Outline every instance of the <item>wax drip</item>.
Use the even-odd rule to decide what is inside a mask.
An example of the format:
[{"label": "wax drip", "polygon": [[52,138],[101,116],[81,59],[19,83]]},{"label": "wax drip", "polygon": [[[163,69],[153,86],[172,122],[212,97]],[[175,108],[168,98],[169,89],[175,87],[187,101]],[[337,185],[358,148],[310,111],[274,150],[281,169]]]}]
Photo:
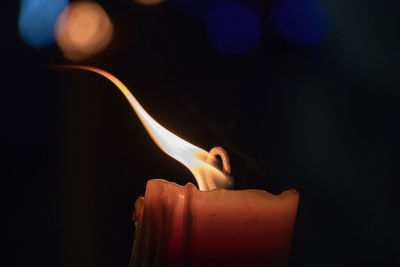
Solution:
[{"label": "wax drip", "polygon": [[134,223],[136,227],[139,221],[140,223],[143,214],[144,202],[144,197],[140,196],[140,198],[139,196],[135,202],[135,210],[132,216],[132,220]]}]

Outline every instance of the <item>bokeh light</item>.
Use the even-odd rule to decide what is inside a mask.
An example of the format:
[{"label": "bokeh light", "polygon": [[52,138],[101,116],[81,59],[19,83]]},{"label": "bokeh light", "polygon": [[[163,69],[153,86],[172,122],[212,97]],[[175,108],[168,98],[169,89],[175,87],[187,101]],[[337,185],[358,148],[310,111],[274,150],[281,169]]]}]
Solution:
[{"label": "bokeh light", "polygon": [[307,46],[317,46],[325,39],[329,31],[329,26],[326,12],[323,6],[315,0],[283,0],[276,5],[272,10],[272,19],[279,33],[287,40],[296,44]]},{"label": "bokeh light", "polygon": [[165,0],[133,0],[135,3],[143,5],[152,6],[150,5],[155,5],[159,4]]},{"label": "bokeh light", "polygon": [[69,7],[64,10],[57,21],[56,33],[57,43],[63,52],[65,57],[71,60],[77,61],[86,59],[91,56],[101,51],[109,45],[113,35],[113,26],[109,17],[101,6],[94,2],[76,2],[70,4]]},{"label": "bokeh light", "polygon": [[207,18],[208,36],[213,46],[221,53],[225,55],[240,55],[249,52],[258,42],[260,38],[262,30],[261,21],[255,12],[250,8],[243,4],[233,2],[231,3],[221,3],[214,6],[208,14]]},{"label": "bokeh light", "polygon": [[55,38],[54,33],[55,25],[58,17],[63,10],[68,4],[68,0],[21,0],[20,3],[21,6],[18,24],[21,38],[28,44],[36,49],[51,45],[54,41]]}]

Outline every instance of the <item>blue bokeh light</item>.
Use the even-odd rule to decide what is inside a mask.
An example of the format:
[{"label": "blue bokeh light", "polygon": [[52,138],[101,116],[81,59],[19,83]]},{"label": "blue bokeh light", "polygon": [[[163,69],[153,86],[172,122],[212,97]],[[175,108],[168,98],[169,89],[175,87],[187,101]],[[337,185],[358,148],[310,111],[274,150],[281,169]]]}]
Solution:
[{"label": "blue bokeh light", "polygon": [[209,39],[214,47],[221,53],[228,56],[245,54],[251,50],[258,42],[260,38],[262,30],[262,26],[261,21],[255,12],[246,5],[234,2],[230,3],[225,2],[215,5],[209,12],[207,18],[207,27]]},{"label": "blue bokeh light", "polygon": [[19,31],[22,39],[31,46],[37,49],[47,46],[53,43],[55,38],[54,34],[56,21],[61,12],[68,4],[68,0],[21,0],[21,9],[19,17]]},{"label": "blue bokeh light", "polygon": [[326,12],[323,6],[316,0],[283,0],[275,6],[272,12],[272,19],[279,33],[287,40],[300,45],[309,46],[319,46],[329,33],[329,25]]}]

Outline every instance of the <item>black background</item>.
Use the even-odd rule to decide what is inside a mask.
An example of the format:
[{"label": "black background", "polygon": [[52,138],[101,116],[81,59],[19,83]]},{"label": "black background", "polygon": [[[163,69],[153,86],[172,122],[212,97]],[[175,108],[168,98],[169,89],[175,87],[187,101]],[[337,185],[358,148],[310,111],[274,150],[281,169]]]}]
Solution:
[{"label": "black background", "polygon": [[[371,1],[322,0],[330,17],[331,29],[327,39],[317,48],[304,47],[289,43],[279,36],[264,17],[262,39],[249,55],[238,57],[227,57],[219,54],[208,42],[204,21],[186,15],[171,0],[154,7],[143,7],[127,0],[99,1],[114,22],[115,35],[112,43],[105,51],[81,63],[102,68],[114,74],[123,81],[152,116],[167,128],[204,149],[221,144],[230,154],[236,189],[256,188],[275,193],[291,188],[297,189],[301,196],[289,266],[400,266],[398,196],[399,176],[398,159],[400,100],[400,37],[399,8],[391,0]],[[2,62],[1,88],[3,145],[2,198],[3,241],[6,246],[6,256],[0,260],[2,266],[127,266],[132,246],[134,228],[131,219],[135,199],[144,193],[146,181],[151,178],[163,178],[182,184],[193,180],[189,171],[159,150],[151,140],[126,101],[114,86],[98,75],[79,70],[59,71],[42,68],[42,64],[67,64],[56,45],[40,50],[33,50],[19,38],[17,24],[19,8],[18,1],[8,1],[1,10],[2,36],[1,40]],[[271,3],[266,1],[248,1],[259,10],[267,12]]]}]

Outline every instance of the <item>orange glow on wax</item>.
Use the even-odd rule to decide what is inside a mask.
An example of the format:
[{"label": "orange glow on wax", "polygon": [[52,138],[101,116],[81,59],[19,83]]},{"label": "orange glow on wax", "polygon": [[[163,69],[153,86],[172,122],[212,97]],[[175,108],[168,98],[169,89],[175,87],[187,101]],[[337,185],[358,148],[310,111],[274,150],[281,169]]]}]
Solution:
[{"label": "orange glow on wax", "polygon": [[113,26],[111,20],[103,9],[99,4],[92,2],[76,2],[70,4],[62,13],[58,19],[56,27],[56,37],[57,43],[67,59],[76,61],[83,60],[93,55],[98,53],[108,46],[112,38],[113,32]]},{"label": "orange glow on wax", "polygon": [[159,4],[165,0],[132,0],[138,4],[144,5],[148,6],[155,5]]},{"label": "orange glow on wax", "polygon": [[178,161],[188,168],[194,176],[198,184],[200,190],[206,191],[218,188],[225,188],[229,187],[231,182],[230,178],[217,168],[206,162],[209,152],[206,151],[190,143],[174,134],[162,126],[149,115],[136,99],[125,85],[117,78],[111,74],[103,70],[94,67],[86,66],[73,66],[63,66],[66,68],[82,69],[94,72],[106,78],[116,85],[129,102],[154,142],[158,145],[160,149],[170,156]]}]

